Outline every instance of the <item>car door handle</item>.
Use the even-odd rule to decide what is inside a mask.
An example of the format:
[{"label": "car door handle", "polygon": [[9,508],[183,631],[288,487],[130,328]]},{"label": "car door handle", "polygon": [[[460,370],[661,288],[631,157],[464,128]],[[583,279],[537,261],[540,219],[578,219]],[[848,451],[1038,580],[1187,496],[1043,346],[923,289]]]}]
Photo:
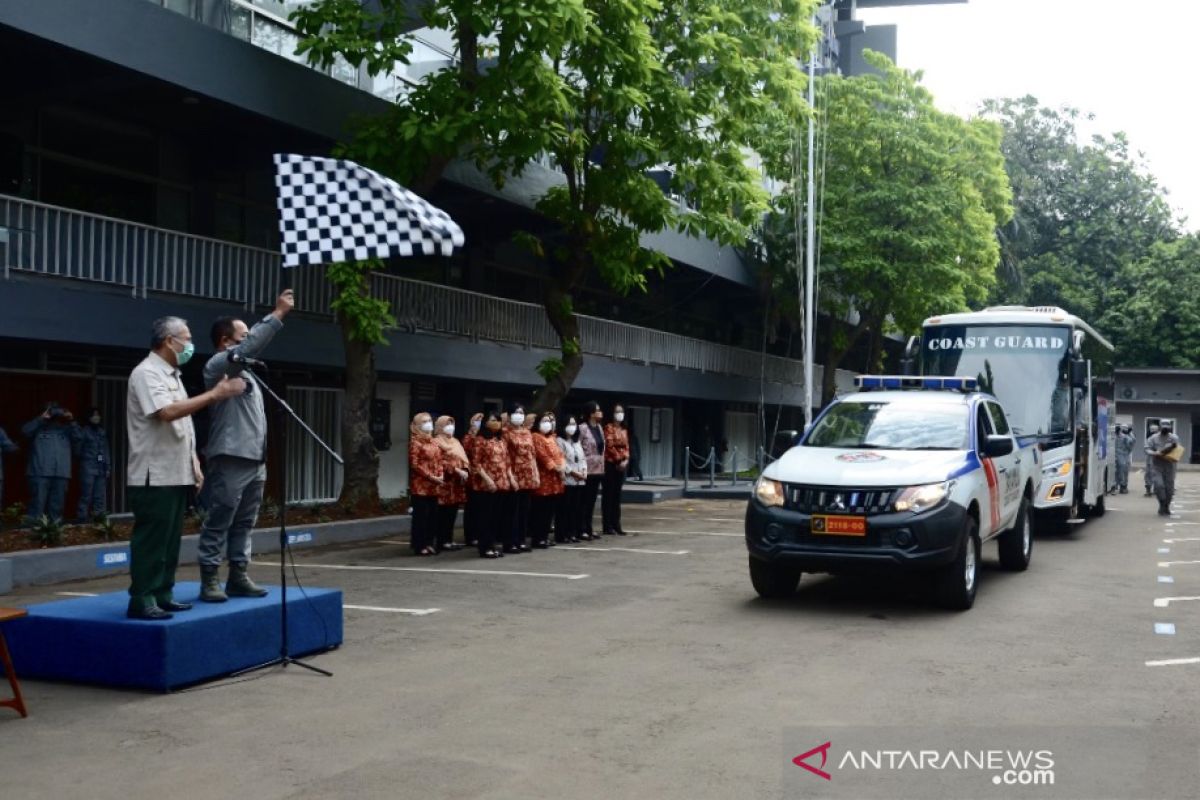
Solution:
[{"label": "car door handle", "polygon": [[1006,468],[1002,468],[998,470],[999,475],[1000,474],[1004,474],[1009,470]]}]

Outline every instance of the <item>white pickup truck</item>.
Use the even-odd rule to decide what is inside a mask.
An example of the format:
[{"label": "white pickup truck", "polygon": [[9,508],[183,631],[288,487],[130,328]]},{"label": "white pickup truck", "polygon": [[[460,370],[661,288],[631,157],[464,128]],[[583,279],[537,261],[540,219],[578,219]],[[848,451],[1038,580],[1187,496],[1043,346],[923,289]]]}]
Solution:
[{"label": "white pickup truck", "polygon": [[964,611],[974,604],[982,542],[998,537],[1001,566],[1011,570],[1026,570],[1032,550],[1032,496],[1040,478],[1039,455],[1035,441],[1016,438],[997,399],[978,390],[976,379],[955,377],[861,376],[855,382],[860,390],[831,402],[798,443],[764,471],[749,501],[744,525],[752,585],[762,597],[781,597],[795,592],[801,573],[914,570],[930,570],[941,605]]}]

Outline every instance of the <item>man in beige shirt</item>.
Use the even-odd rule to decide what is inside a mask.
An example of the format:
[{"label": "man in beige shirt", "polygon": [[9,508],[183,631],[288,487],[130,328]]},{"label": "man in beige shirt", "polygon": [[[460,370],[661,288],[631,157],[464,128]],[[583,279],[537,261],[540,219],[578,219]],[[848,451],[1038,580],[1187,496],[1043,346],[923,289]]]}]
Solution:
[{"label": "man in beige shirt", "polygon": [[191,415],[213,403],[242,393],[246,386],[242,378],[224,378],[203,394],[188,398],[179,370],[191,357],[195,349],[187,322],[177,317],[164,317],[153,322],[150,354],[132,371],[128,382],[127,405],[128,458],[127,475],[128,499],[135,518],[131,542],[131,583],[127,616],[134,619],[155,620],[171,619],[172,612],[190,610],[191,604],[176,601],[172,595],[189,488],[202,486],[203,477],[197,456]]}]

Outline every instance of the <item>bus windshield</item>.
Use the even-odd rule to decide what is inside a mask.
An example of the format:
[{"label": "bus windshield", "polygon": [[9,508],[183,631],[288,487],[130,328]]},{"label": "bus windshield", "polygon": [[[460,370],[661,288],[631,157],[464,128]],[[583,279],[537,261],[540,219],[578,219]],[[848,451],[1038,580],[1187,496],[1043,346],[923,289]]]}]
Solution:
[{"label": "bus windshield", "polygon": [[1069,372],[1071,328],[1063,326],[1011,325],[941,325],[925,327],[922,344],[923,374],[935,376],[965,376],[978,378],[981,390],[994,394],[1001,401],[1016,435],[1039,435],[1049,440],[1073,437]]}]

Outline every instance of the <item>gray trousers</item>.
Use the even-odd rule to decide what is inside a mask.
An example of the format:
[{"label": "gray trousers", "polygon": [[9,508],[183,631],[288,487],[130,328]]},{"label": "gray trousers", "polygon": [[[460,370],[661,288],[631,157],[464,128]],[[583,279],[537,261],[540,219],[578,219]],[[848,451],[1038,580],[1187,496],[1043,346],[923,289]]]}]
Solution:
[{"label": "gray trousers", "polygon": [[[80,495],[77,508],[76,518],[80,520],[89,520],[95,516],[104,516],[106,509],[106,491],[108,479],[104,468],[81,467],[79,475],[80,481]],[[88,514],[90,504],[91,515]]]},{"label": "gray trousers", "polygon": [[1118,458],[1115,465],[1116,471],[1115,482],[1117,487],[1123,490],[1127,489],[1128,481],[1128,477],[1130,464],[1128,459],[1123,460]]},{"label": "gray trousers", "polygon": [[44,515],[53,520],[61,520],[63,516],[63,510],[68,479],[62,478],[29,476],[30,496],[30,505],[26,512],[29,519],[35,520]]},{"label": "gray trousers", "polygon": [[1151,479],[1153,490],[1162,507],[1169,506],[1175,493],[1176,463],[1167,461],[1163,459],[1156,459]]},{"label": "gray trousers", "polygon": [[251,533],[261,504],[266,473],[265,463],[232,456],[215,456],[208,460],[205,483],[208,507],[198,546],[198,563],[202,566],[220,566],[224,554],[231,563],[244,565],[249,563],[251,555]]}]

